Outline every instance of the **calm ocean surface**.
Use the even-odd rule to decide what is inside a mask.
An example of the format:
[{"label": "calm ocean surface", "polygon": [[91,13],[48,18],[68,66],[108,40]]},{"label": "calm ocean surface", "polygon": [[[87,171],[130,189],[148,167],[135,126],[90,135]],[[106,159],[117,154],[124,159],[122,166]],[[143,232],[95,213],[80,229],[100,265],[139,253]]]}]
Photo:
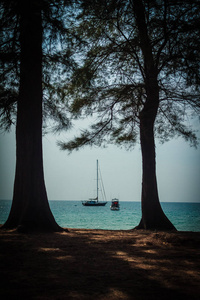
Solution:
[{"label": "calm ocean surface", "polygon": [[[120,202],[120,211],[111,211],[109,201],[105,207],[86,207],[82,205],[81,201],[50,201],[50,206],[54,216],[58,224],[63,227],[72,228],[102,229],[120,230],[121,229],[132,229],[139,223],[141,216],[141,206],[140,202]],[[165,213],[178,230],[183,231],[200,231],[200,203],[165,203],[160,203]],[[11,201],[7,200],[0,200],[0,224],[3,224],[7,220],[11,205]]]}]

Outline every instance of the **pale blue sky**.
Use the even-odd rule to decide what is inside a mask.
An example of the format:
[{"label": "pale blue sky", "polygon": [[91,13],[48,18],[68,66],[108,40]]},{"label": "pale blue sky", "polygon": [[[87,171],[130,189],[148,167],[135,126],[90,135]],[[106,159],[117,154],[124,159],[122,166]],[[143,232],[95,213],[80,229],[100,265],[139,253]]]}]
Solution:
[{"label": "pale blue sky", "polygon": [[[95,188],[96,160],[99,160],[102,175],[108,201],[117,196],[122,201],[140,201],[141,195],[141,170],[142,166],[140,149],[139,145],[131,151],[127,151],[119,148],[113,145],[105,149],[99,148],[91,148],[87,147],[71,154],[64,151],[60,151],[56,144],[56,140],[66,138],[67,134],[59,136],[46,135],[43,142],[45,181],[49,200],[85,200],[93,196],[95,192]],[[181,139],[176,139],[162,145],[156,142],[157,162],[157,175],[160,201],[185,202],[200,202],[200,148],[196,149],[190,147],[186,142]],[[0,134],[0,199],[12,199],[15,165],[15,135],[13,131],[9,134]]]}]

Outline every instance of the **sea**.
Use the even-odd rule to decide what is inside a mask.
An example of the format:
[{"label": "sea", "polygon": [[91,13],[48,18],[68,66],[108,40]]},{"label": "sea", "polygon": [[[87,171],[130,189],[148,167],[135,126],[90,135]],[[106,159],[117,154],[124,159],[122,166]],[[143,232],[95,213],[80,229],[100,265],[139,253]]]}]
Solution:
[{"label": "sea", "polygon": [[[137,226],[141,218],[141,202],[120,201],[120,211],[111,211],[109,202],[103,207],[87,207],[83,206],[81,201],[57,201],[49,201],[50,207],[57,223],[61,226],[67,228],[92,229],[117,230],[128,230]],[[161,205],[165,213],[170,220],[179,231],[189,231],[200,232],[200,203],[161,202]],[[12,202],[9,200],[0,200],[0,224],[3,224],[7,220]]]}]

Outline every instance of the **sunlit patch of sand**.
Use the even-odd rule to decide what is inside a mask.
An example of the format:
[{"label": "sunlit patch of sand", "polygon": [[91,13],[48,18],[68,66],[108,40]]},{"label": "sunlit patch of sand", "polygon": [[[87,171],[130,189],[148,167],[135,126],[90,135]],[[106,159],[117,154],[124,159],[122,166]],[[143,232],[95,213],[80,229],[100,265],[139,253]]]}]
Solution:
[{"label": "sunlit patch of sand", "polygon": [[112,288],[111,288],[109,293],[108,291],[107,298],[110,299],[120,299],[118,300],[123,299],[129,299],[128,295],[124,292],[123,292],[116,288]]},{"label": "sunlit patch of sand", "polygon": [[38,251],[41,252],[56,252],[61,250],[58,248],[39,248]]},{"label": "sunlit patch of sand", "polygon": [[75,260],[73,256],[71,255],[67,255],[63,256],[59,256],[55,258],[58,260],[61,260],[66,261],[64,260],[70,261],[74,261]]},{"label": "sunlit patch of sand", "polygon": [[113,257],[116,258],[116,257],[125,261],[126,262],[130,263],[130,267],[132,268],[149,269],[153,269],[157,268],[152,264],[149,264],[148,261],[145,262],[144,258],[142,258],[131,256],[128,253],[120,251],[118,251],[113,253]]}]

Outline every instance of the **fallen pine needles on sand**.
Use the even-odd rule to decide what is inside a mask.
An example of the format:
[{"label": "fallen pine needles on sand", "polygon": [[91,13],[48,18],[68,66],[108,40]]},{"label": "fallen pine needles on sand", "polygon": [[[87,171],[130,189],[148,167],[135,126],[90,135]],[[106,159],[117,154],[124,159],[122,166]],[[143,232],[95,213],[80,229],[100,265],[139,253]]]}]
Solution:
[{"label": "fallen pine needles on sand", "polygon": [[136,230],[125,231],[69,229],[69,232],[46,234],[22,234],[15,231],[0,230],[0,262],[1,268],[0,299],[93,299],[97,300],[108,299],[152,300],[179,299],[187,300],[200,299],[200,232],[153,232]]}]

